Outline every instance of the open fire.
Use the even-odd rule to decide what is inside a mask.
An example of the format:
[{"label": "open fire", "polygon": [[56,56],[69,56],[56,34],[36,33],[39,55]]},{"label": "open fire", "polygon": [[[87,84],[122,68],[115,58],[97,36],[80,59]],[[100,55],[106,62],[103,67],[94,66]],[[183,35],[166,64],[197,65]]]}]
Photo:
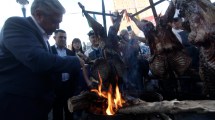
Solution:
[{"label": "open fire", "polygon": [[[122,97],[119,89],[118,83],[118,79],[116,76],[116,86],[113,90],[111,83],[109,86],[109,87],[108,91],[103,91],[102,88],[102,82],[103,82],[99,72],[98,71],[99,81],[98,89],[92,89],[91,91],[96,93],[101,97],[103,97],[107,99],[107,102],[108,106],[107,104],[106,114],[109,115],[114,115],[118,109],[122,107],[124,105],[122,104],[126,102],[125,101]],[[116,91],[113,91],[114,90]]]},{"label": "open fire", "polygon": [[[108,90],[103,89],[103,82],[99,73],[98,72],[99,81],[100,81],[97,89],[93,89],[90,91],[83,92],[76,96],[74,96],[68,100],[68,107],[71,113],[77,110],[82,110],[86,111],[87,115],[87,120],[117,120],[121,119],[126,120],[147,120],[151,119],[156,120],[170,119],[169,114],[173,115],[175,117],[180,119],[183,114],[187,114],[189,112],[190,116],[187,117],[199,115],[203,119],[208,117],[213,119],[215,118],[214,114],[215,110],[214,108],[215,102],[214,100],[198,100],[192,101],[194,100],[177,101],[179,100],[165,101],[151,102],[147,102],[137,98],[130,97],[129,95],[123,94],[123,99],[120,92],[118,84],[111,85],[110,83]],[[198,113],[205,113],[205,117]],[[214,115],[208,116],[207,112],[212,114]],[[116,77],[116,83],[118,83],[118,79]],[[86,118],[85,114],[82,118]],[[148,95],[150,94],[144,94],[144,96]],[[198,114],[191,114],[196,113]]]}]

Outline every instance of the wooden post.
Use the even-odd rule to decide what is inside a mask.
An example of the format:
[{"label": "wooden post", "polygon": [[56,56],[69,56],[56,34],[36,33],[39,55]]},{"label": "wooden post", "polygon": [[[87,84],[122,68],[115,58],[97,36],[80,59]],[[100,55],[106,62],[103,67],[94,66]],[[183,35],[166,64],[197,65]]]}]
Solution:
[{"label": "wooden post", "polygon": [[155,18],[156,16],[157,18],[157,13],[154,5],[153,0],[149,0],[150,5],[152,10],[152,12]]},{"label": "wooden post", "polygon": [[106,21],[105,9],[105,5],[104,0],[102,0],[102,12],[103,22],[103,26],[106,34],[107,34],[107,30]]},{"label": "wooden post", "polygon": [[[132,16],[135,16],[151,8],[151,5],[147,7],[144,8],[145,8],[135,13]],[[155,3],[153,3],[153,6],[155,6],[161,3],[161,2],[164,2],[165,0],[159,0],[158,2]],[[156,12],[156,11],[155,11]],[[153,15],[154,15],[154,14]],[[154,17],[155,17],[155,16]]]}]

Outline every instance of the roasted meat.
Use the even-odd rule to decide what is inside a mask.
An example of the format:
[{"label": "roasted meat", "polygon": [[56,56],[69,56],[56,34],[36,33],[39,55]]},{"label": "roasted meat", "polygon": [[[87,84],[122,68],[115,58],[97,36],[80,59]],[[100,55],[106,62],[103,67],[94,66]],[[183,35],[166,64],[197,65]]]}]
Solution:
[{"label": "roasted meat", "polygon": [[168,24],[172,19],[174,15],[175,11],[175,8],[172,2],[171,2],[164,16],[163,16],[156,18],[156,26],[155,26],[150,22],[146,20],[138,21],[134,16],[130,15],[131,18],[136,24],[139,29],[142,30],[145,35],[145,36],[148,41],[151,53],[150,68],[150,69],[155,76],[157,76],[162,79],[167,79],[171,77],[169,76],[175,75],[175,77],[182,75],[189,69],[191,62],[191,58],[184,52],[184,48],[181,43],[177,40],[176,36],[173,33],[170,26]]},{"label": "roasted meat", "polygon": [[189,41],[198,47],[199,47],[200,51],[200,63],[199,72],[200,76],[204,83],[204,94],[211,98],[215,99],[215,83],[214,79],[215,73],[215,26],[215,6],[208,0],[177,0],[177,5],[180,10],[180,16],[185,18],[185,19],[189,21],[189,23],[191,31],[189,34]]},{"label": "roasted meat", "polygon": [[80,2],[79,5],[87,20],[90,26],[94,31],[97,37],[100,38],[100,47],[102,48],[103,54],[103,58],[95,60],[94,64],[92,66],[91,72],[92,70],[92,76],[97,80],[99,80],[98,72],[100,74],[102,79],[104,83],[107,83],[107,87],[110,83],[114,84],[115,82],[115,77],[122,78],[125,68],[124,62],[122,60],[120,54],[119,56],[118,47],[118,43],[119,39],[117,34],[119,29],[121,20],[124,12],[124,10],[115,17],[117,17],[114,21],[113,25],[109,28],[108,34],[106,33],[105,32],[104,27],[89,15],[84,8],[84,7]]}]

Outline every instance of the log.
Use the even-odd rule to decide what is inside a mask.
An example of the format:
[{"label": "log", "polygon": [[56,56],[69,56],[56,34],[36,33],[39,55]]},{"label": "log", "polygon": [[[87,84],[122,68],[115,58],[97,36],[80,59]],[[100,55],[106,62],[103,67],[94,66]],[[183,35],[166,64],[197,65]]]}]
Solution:
[{"label": "log", "polygon": [[92,113],[93,112],[98,113],[104,112],[105,109],[101,108],[106,105],[103,104],[107,103],[107,100],[105,98],[98,96],[99,95],[94,92],[86,91],[76,96],[74,96],[68,99],[68,108],[71,113],[78,110],[84,110],[91,111],[93,109]]},{"label": "log", "polygon": [[[140,99],[129,96],[124,96],[124,98],[126,102],[117,112],[117,114],[143,114],[160,113],[160,114],[164,113],[164,114],[168,113],[173,114],[189,112],[196,113],[211,113],[215,112],[215,100],[186,100],[180,101],[176,100],[155,102],[147,102]],[[105,110],[107,106],[107,100],[97,95],[96,93],[87,91],[71,98],[68,101],[68,107],[71,113],[77,110],[85,110],[92,113],[99,114],[105,114]]]},{"label": "log", "polygon": [[190,100],[179,101],[177,100],[174,100],[170,101],[152,102],[145,102],[141,101],[140,103],[135,105],[129,106],[124,107],[118,110],[118,113],[123,114],[140,114],[157,113],[169,113],[173,114],[185,112],[204,113],[215,112],[215,100],[194,100],[196,101]]}]

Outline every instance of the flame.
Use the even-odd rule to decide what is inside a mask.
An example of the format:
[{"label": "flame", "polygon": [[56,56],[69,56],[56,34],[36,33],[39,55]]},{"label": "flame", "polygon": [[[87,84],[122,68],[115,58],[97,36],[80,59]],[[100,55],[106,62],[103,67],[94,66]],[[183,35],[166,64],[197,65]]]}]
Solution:
[{"label": "flame", "polygon": [[108,104],[107,102],[108,106],[106,110],[106,114],[109,115],[114,115],[118,109],[122,107],[124,105],[122,104],[126,102],[122,99],[121,94],[119,90],[118,83],[118,79],[116,76],[116,83],[115,94],[113,97],[112,85],[110,84],[108,91],[102,91],[102,79],[99,72],[98,71],[99,81],[98,90],[96,89],[92,89],[91,91],[95,92],[100,96],[106,98],[108,102]]},{"label": "flame", "polygon": [[107,96],[106,92],[102,92],[102,79],[100,73],[98,72],[99,79],[98,90],[97,89],[93,89],[90,91],[95,92],[100,96],[106,98],[107,98]]},{"label": "flame", "polygon": [[114,115],[115,113],[113,109],[113,105],[112,92],[112,85],[109,86],[108,97],[108,108],[106,110],[107,115]]},{"label": "flame", "polygon": [[118,105],[120,107],[124,106],[122,104],[126,102],[121,98],[121,95],[119,91],[119,87],[117,86],[116,85],[116,89],[115,96],[116,98],[114,100],[115,106],[116,104],[116,109],[118,109]]}]

